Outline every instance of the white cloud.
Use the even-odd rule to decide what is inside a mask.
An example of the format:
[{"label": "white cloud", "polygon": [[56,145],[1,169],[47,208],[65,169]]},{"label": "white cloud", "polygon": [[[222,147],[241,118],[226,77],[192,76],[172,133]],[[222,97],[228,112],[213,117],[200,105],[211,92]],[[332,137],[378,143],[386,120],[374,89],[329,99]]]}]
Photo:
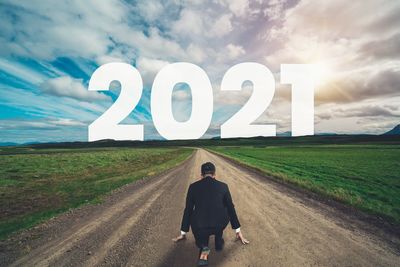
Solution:
[{"label": "white cloud", "polygon": [[138,3],[138,7],[141,14],[144,17],[148,20],[151,21],[153,21],[159,18],[159,16],[163,13],[164,9],[163,11],[164,8],[161,2],[152,0],[154,1],[139,1]]},{"label": "white cloud", "polygon": [[[82,58],[95,60],[100,64],[116,59],[126,62],[131,62],[136,58],[138,49],[142,55],[150,57],[155,55],[172,57],[181,57],[185,55],[184,51],[178,43],[171,39],[161,35],[159,30],[151,26],[145,34],[141,25],[130,23],[135,11],[133,6],[119,0],[105,0],[100,2],[94,1],[59,1],[56,6],[52,2],[42,1],[38,3],[12,1],[8,7],[0,10],[0,15],[5,18],[0,25],[0,39],[5,49],[0,49],[0,55],[11,56],[33,57],[38,60],[46,60],[50,61],[60,57]],[[156,16],[159,5],[150,3],[140,8],[152,8],[147,11]],[[19,20],[17,24],[13,24],[15,20]]]},{"label": "white cloud", "polygon": [[59,129],[58,126],[75,127],[79,127],[88,126],[85,123],[75,120],[68,118],[47,118],[49,119],[33,120],[0,120],[0,129],[13,130],[23,130],[27,129],[32,130],[32,129],[45,130],[54,130]]},{"label": "white cloud", "polygon": [[21,64],[4,59],[0,58],[0,69],[18,78],[30,82],[28,83],[36,84],[41,83],[46,77],[45,75],[30,68],[28,68]]},{"label": "white cloud", "polygon": [[190,62],[194,62],[199,63],[203,62],[206,58],[207,55],[206,54],[202,48],[192,43],[188,46],[188,47],[186,51],[187,53],[189,63]]},{"label": "white cloud", "polygon": [[158,72],[165,66],[170,62],[156,59],[154,59],[144,57],[140,57],[137,61],[136,63],[137,65],[136,66],[142,77],[144,83],[148,85],[152,84],[155,77]]},{"label": "white cloud", "polygon": [[[392,17],[394,10],[400,11],[400,5],[394,2],[376,1],[350,2],[346,1],[330,1],[317,4],[308,0],[302,0],[292,8],[286,11],[280,23],[269,29],[266,41],[276,47],[265,58],[265,63],[275,71],[279,71],[280,64],[289,63],[321,63],[329,68],[329,79],[325,80],[323,84],[319,85],[316,92],[317,103],[332,103],[355,102],[365,99],[382,98],[399,94],[396,86],[399,69],[394,66],[399,65],[400,61],[396,55],[398,40],[399,29],[394,26],[393,22],[400,19]],[[374,15],[370,12],[380,9],[379,15]],[[330,14],[336,14],[333,18]]]},{"label": "white cloud", "polygon": [[217,61],[220,65],[220,66],[224,64],[225,62],[226,68],[232,67],[227,64],[227,63],[231,63],[233,62],[235,64],[239,61],[243,62],[243,60],[240,60],[240,57],[246,55],[246,52],[242,46],[229,43],[231,44],[226,45],[223,49],[222,48],[216,56]]},{"label": "white cloud", "polygon": [[180,16],[179,20],[175,21],[172,26],[173,32],[182,35],[190,36],[191,35],[199,35],[204,33],[204,26],[203,22],[202,15],[196,11],[187,8],[182,10]]},{"label": "white cloud", "polygon": [[107,100],[111,98],[103,94],[95,92],[89,91],[82,85],[82,80],[78,79],[73,79],[68,76],[63,76],[51,79],[50,79],[41,84],[41,89],[43,93],[56,96],[67,97],[83,101],[87,101],[87,102],[99,100]]},{"label": "white cloud", "polygon": [[160,30],[154,27],[149,28],[147,34],[145,34],[141,31],[137,31],[132,29],[129,25],[120,25],[120,27],[116,27],[113,32],[113,36],[115,40],[126,45],[128,47],[128,51],[131,50],[138,50],[141,56],[150,57],[161,57],[166,60],[173,59],[181,58],[185,56],[185,53],[182,47],[177,41],[166,38],[160,33]]},{"label": "white cloud", "polygon": [[15,1],[10,2],[12,12],[18,10],[18,13],[11,13],[9,9],[2,9],[3,12],[2,17],[14,16],[18,23],[14,24],[13,19],[4,19],[1,27],[13,27],[13,32],[7,32],[5,36],[6,42],[10,44],[9,40],[13,40],[12,45],[10,45],[8,51],[2,51],[2,53],[10,53],[25,56],[51,60],[57,57],[61,52],[63,56],[79,56],[89,58],[103,54],[107,52],[107,47],[112,44],[108,33],[111,33],[113,25],[120,23],[122,17],[126,16],[128,9],[119,1],[107,0],[100,3],[96,1],[88,2],[75,1],[69,2],[65,1],[61,1],[54,5],[46,1],[33,2]]},{"label": "white cloud", "polygon": [[276,20],[282,17],[284,10],[284,5],[286,2],[286,0],[272,0],[274,1],[269,1],[267,6],[263,11],[264,15],[268,17],[269,20]]},{"label": "white cloud", "polygon": [[189,100],[190,95],[188,91],[186,90],[174,90],[173,93],[173,99],[180,101]]},{"label": "white cloud", "polygon": [[67,127],[74,126],[87,126],[87,124],[80,121],[72,120],[74,119],[64,118],[60,118],[58,119],[48,121],[50,122],[48,123],[53,124],[57,126],[69,126]]},{"label": "white cloud", "polygon": [[246,15],[249,10],[249,0],[220,0],[220,3],[226,5],[229,9],[235,16],[242,17]]},{"label": "white cloud", "polygon": [[[58,68],[52,65],[57,58],[64,57],[71,59],[89,76],[95,65],[119,61],[136,64],[146,85],[152,84],[156,73],[169,62],[186,61],[197,63],[206,71],[213,84],[216,115],[213,120],[218,119],[229,113],[232,106],[241,107],[252,91],[246,89],[241,92],[219,92],[218,87],[223,75],[231,66],[244,60],[263,62],[274,71],[279,71],[280,63],[308,63],[322,60],[329,64],[334,71],[331,86],[325,86],[316,92],[316,100],[324,102],[316,108],[327,108],[326,103],[339,106],[354,103],[356,109],[360,101],[378,101],[398,96],[396,89],[399,67],[398,47],[399,41],[400,5],[398,1],[323,1],[319,3],[308,0],[293,1],[277,0],[268,1],[254,0],[217,0],[204,2],[199,0],[185,1],[167,0],[126,2],[117,0],[59,1],[55,6],[51,1],[5,1],[1,8],[0,41],[2,45],[0,64],[0,69],[32,84],[41,84],[47,94],[37,95],[36,91],[27,93],[21,89],[11,89],[3,93],[1,101],[32,113],[49,116],[60,109],[71,118],[92,121],[108,107],[111,102],[105,101],[106,95],[93,92],[89,95],[82,81],[70,78],[67,69]],[[288,109],[275,104],[259,119],[269,123],[271,116],[282,119],[279,124],[284,125]],[[11,61],[16,58],[28,58],[40,64],[48,73],[36,71],[34,67]],[[355,118],[346,118],[342,128],[348,131],[355,127]],[[331,125],[324,120],[320,129],[333,129],[343,121]],[[279,97],[278,88],[275,98],[290,107],[287,97]],[[185,100],[185,93],[176,89],[175,98]],[[182,103],[178,111],[188,111],[188,107]],[[140,100],[146,106],[149,101],[147,95]],[[62,76],[53,80],[46,81],[49,77]],[[96,104],[82,101],[96,100]],[[57,101],[57,96],[63,96],[62,100]],[[18,98],[24,93],[25,99]],[[74,123],[66,121],[58,123]]]},{"label": "white cloud", "polygon": [[228,44],[226,48],[228,53],[229,58],[231,59],[235,59],[239,57],[240,56],[245,54],[245,50],[240,46],[232,44]]},{"label": "white cloud", "polygon": [[227,34],[233,30],[233,27],[231,21],[232,15],[230,14],[225,14],[221,16],[220,16],[211,27],[210,35],[213,36],[221,37]]},{"label": "white cloud", "polygon": [[231,13],[222,12],[222,15],[220,15],[221,12],[216,12],[213,10],[211,11],[205,8],[201,10],[196,9],[186,8],[181,11],[179,19],[173,22],[171,28],[172,32],[174,36],[183,40],[188,39],[206,43],[210,38],[221,38],[230,33],[233,29],[232,23],[231,21],[232,17]]},{"label": "white cloud", "polygon": [[[371,37],[375,34],[379,34],[381,37],[398,30],[397,26],[400,21],[399,16],[394,16],[400,12],[400,7],[397,1],[386,1],[382,0],[368,1],[353,1],[351,2],[343,0],[335,1],[328,1],[318,4],[311,0],[302,0],[293,8],[286,13],[284,27],[287,27],[302,34],[312,34],[329,39],[342,38],[350,38],[348,39]],[[378,9],[380,13],[375,13]],[[335,14],[334,18],[331,14]]]}]

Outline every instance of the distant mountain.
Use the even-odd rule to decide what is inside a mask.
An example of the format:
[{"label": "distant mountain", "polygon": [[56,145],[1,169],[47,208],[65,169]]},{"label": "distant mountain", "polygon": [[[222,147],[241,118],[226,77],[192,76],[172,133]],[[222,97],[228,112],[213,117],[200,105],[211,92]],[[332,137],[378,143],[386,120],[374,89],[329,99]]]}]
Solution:
[{"label": "distant mountain", "polygon": [[290,137],[291,135],[291,131],[288,131],[284,132],[279,132],[278,131],[277,136],[282,137]]},{"label": "distant mountain", "polygon": [[[292,135],[291,131],[285,131],[287,132],[283,132],[277,133],[278,138],[279,137],[291,137]],[[322,132],[320,133],[316,133],[313,135],[322,136],[332,136],[337,135],[336,133]]]},{"label": "distant mountain", "polygon": [[383,134],[384,135],[400,135],[400,124],[396,126],[391,130]]},{"label": "distant mountain", "polygon": [[8,142],[0,142],[0,146],[14,146],[18,145],[18,143]]},{"label": "distant mountain", "polygon": [[314,135],[323,136],[334,136],[338,134],[331,132],[333,133],[325,132],[320,132],[322,133],[317,133]]}]

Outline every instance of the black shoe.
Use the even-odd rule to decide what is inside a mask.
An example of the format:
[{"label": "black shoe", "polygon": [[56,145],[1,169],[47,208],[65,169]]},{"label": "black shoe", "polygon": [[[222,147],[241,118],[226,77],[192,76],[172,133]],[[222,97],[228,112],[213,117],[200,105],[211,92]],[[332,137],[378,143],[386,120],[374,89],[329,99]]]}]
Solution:
[{"label": "black shoe", "polygon": [[[207,256],[207,260],[201,259],[198,260],[197,266],[208,266],[208,258]],[[210,249],[207,247],[205,247],[201,250],[200,255],[203,253],[207,254],[208,256],[210,252]]]},{"label": "black shoe", "polygon": [[224,247],[224,239],[222,238],[220,239],[215,239],[215,247],[216,251],[222,251]]},{"label": "black shoe", "polygon": [[199,259],[197,265],[198,266],[208,266],[208,260]]}]

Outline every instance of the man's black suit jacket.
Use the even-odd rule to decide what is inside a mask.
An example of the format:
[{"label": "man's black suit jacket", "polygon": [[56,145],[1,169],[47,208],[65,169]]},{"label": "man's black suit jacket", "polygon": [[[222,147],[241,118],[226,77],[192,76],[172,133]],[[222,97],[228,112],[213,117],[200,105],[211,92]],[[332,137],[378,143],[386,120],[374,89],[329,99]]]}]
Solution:
[{"label": "man's black suit jacket", "polygon": [[196,229],[213,227],[220,228],[225,228],[230,220],[232,228],[236,229],[240,227],[240,224],[232,200],[228,186],[226,184],[215,179],[210,176],[208,176],[190,185],[187,195],[186,202],[186,206],[184,212],[181,226],[181,230],[185,232],[189,231],[190,226],[192,227],[192,231],[196,231]]}]

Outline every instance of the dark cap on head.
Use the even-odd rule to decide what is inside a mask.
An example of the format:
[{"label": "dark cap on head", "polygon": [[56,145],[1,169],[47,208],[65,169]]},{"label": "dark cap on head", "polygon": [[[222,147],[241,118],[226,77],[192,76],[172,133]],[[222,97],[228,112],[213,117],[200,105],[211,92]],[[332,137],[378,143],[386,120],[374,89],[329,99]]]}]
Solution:
[{"label": "dark cap on head", "polygon": [[202,164],[201,169],[201,173],[203,176],[207,174],[209,174],[214,175],[216,170],[215,166],[214,164],[210,162],[205,162],[207,163]]}]

